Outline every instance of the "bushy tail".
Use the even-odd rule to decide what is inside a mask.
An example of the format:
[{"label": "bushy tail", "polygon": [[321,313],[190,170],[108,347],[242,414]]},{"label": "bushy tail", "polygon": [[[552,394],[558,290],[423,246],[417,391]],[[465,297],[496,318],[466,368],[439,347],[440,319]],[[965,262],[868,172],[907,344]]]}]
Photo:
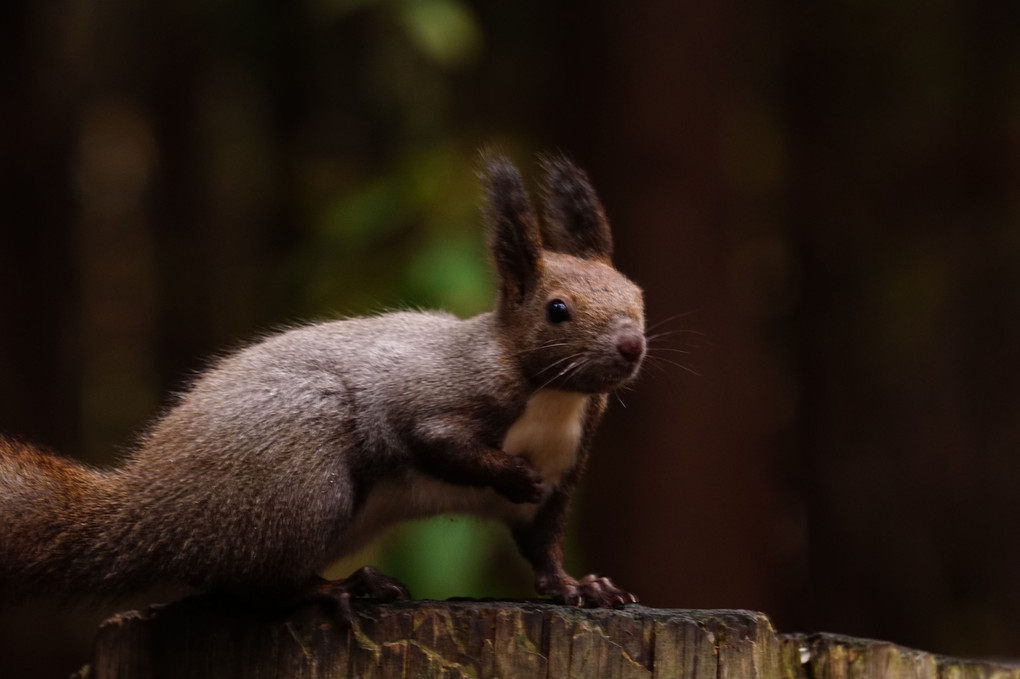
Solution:
[{"label": "bushy tail", "polygon": [[8,600],[48,591],[63,597],[72,596],[82,559],[88,560],[96,545],[98,528],[95,519],[104,502],[107,479],[105,473],[0,435],[0,598]]}]

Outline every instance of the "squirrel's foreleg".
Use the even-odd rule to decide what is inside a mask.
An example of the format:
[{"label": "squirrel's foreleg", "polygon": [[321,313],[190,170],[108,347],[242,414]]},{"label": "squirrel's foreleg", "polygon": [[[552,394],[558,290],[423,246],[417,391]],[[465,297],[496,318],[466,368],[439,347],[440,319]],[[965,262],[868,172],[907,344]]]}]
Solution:
[{"label": "squirrel's foreleg", "polygon": [[563,566],[563,541],[565,529],[566,510],[569,504],[571,487],[555,489],[547,502],[541,506],[532,521],[512,526],[512,532],[520,552],[533,565],[536,590],[541,594],[550,596],[556,603],[589,607],[618,608],[638,601],[635,596],[615,586],[609,578],[588,574],[578,579],[568,575]]}]

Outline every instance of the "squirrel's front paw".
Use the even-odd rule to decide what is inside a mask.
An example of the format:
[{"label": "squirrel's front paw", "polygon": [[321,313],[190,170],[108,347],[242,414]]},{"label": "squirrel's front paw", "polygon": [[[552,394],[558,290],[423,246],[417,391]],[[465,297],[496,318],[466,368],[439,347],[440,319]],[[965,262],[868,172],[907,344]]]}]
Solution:
[{"label": "squirrel's front paw", "polygon": [[510,456],[504,471],[493,487],[497,492],[512,502],[517,503],[537,503],[543,498],[544,494],[543,476],[529,461],[518,457]]},{"label": "squirrel's front paw", "polygon": [[538,589],[540,593],[548,595],[557,603],[592,608],[621,608],[628,604],[637,603],[636,596],[616,587],[609,578],[590,574],[578,579],[567,576],[538,582]]}]

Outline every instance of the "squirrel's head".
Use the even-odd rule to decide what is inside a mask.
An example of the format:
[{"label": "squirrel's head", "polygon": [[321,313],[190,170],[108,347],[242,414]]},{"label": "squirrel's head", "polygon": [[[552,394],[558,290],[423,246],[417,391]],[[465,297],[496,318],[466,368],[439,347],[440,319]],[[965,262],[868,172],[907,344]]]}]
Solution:
[{"label": "squirrel's head", "polygon": [[643,300],[641,289],[615,269],[611,261],[612,237],[603,209],[585,173],[563,157],[547,158],[542,163],[546,173],[544,219],[540,226],[517,169],[503,157],[488,158],[486,175],[489,240],[499,280],[496,320],[506,341],[507,352],[534,386],[589,393],[609,392],[637,374],[645,352]]}]

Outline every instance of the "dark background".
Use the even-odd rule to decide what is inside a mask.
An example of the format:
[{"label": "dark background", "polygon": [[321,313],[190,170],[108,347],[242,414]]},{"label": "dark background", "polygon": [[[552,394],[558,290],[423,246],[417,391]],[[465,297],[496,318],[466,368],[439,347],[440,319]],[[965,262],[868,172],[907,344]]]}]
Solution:
[{"label": "dark background", "polygon": [[[0,11],[0,429],[96,464],[110,464],[209,357],[280,324],[414,304],[476,314],[492,297],[477,211],[476,153],[483,144],[504,147],[534,182],[536,151],[563,149],[589,170],[615,226],[618,266],[646,288],[649,322],[663,333],[642,379],[609,414],[578,503],[569,547],[574,568],[604,572],[652,606],[760,608],[784,631],[836,631],[969,656],[1020,656],[1020,499],[1020,5],[1012,0],[653,3],[426,0],[13,1]],[[445,519],[401,530],[361,557],[405,578],[418,596],[529,595],[531,579],[498,527]],[[85,661],[96,622],[125,604],[62,611],[49,601],[0,607],[0,675],[62,676]]]}]

